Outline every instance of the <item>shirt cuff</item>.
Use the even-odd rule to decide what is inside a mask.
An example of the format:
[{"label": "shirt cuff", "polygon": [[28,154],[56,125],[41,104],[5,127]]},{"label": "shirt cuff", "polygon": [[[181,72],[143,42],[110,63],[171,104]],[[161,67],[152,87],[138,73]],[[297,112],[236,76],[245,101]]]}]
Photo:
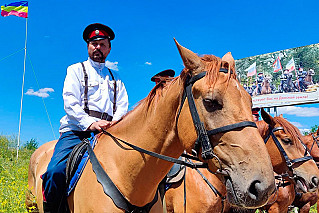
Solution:
[{"label": "shirt cuff", "polygon": [[88,130],[88,129],[92,123],[97,122],[95,121],[97,120],[92,117],[89,116],[87,117],[86,118],[81,120],[79,124],[79,128],[80,127],[82,131],[84,131]]}]

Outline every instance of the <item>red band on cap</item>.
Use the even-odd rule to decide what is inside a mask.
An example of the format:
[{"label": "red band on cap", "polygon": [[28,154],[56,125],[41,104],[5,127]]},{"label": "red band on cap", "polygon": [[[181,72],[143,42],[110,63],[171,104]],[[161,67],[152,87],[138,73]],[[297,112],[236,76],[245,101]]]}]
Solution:
[{"label": "red band on cap", "polygon": [[93,31],[89,34],[89,38],[91,38],[97,36],[104,36],[108,37],[109,36],[105,31],[101,30],[97,30],[99,29]]}]

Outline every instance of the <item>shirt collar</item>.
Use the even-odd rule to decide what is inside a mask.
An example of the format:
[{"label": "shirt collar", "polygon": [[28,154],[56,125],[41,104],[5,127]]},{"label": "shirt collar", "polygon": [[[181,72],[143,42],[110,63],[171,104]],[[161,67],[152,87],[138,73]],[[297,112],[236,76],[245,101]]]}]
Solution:
[{"label": "shirt collar", "polygon": [[88,58],[88,60],[93,67],[99,70],[101,70],[105,67],[105,63],[101,63],[93,61],[91,58]]}]

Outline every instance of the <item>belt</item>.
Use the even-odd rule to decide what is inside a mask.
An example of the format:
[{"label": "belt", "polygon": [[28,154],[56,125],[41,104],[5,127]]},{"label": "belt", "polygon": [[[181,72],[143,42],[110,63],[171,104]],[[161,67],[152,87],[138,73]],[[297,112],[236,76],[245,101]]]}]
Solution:
[{"label": "belt", "polygon": [[102,112],[102,113],[97,111],[91,110],[89,110],[88,113],[89,115],[96,118],[100,118],[102,120],[112,121],[113,117],[109,115],[107,114],[109,113]]}]

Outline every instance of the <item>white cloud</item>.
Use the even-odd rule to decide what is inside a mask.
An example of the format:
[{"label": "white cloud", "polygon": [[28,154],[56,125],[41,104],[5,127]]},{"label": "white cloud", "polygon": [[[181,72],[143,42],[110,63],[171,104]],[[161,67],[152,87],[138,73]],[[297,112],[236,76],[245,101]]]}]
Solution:
[{"label": "white cloud", "polygon": [[119,70],[118,67],[118,62],[111,62],[107,60],[105,63],[105,66],[109,68],[110,69],[117,71]]},{"label": "white cloud", "polygon": [[26,93],[25,94],[27,95],[36,96],[44,98],[49,97],[49,93],[48,95],[49,92],[54,92],[54,89],[52,88],[44,88],[40,89],[38,91],[34,91],[33,89],[28,89]]},{"label": "white cloud", "polygon": [[298,117],[310,117],[319,116],[319,108],[311,107],[302,107],[290,106],[286,106],[288,107],[283,107],[277,108],[278,112],[278,114],[283,114],[294,115]]},{"label": "white cloud", "polygon": [[145,62],[146,65],[152,65],[152,63],[150,62]]},{"label": "white cloud", "polygon": [[298,122],[289,122],[291,123],[295,126],[300,129],[300,128],[304,126],[300,123]]},{"label": "white cloud", "polygon": [[299,129],[302,134],[305,134],[305,132],[309,132],[308,133],[312,130],[310,129]]}]

